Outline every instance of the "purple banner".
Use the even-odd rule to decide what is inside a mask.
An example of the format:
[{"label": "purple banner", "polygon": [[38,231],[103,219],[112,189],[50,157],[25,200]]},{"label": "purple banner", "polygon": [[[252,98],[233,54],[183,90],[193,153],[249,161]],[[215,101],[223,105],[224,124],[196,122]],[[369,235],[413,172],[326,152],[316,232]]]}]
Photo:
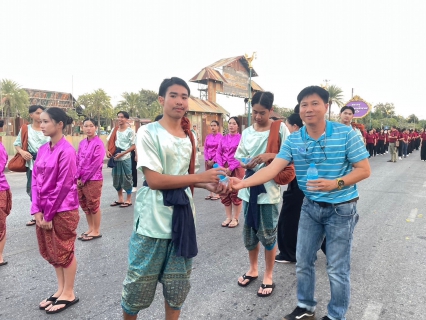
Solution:
[{"label": "purple banner", "polygon": [[355,111],[354,118],[362,118],[366,116],[369,112],[370,111],[369,107],[365,102],[361,101],[352,101],[348,103],[345,105],[353,107]]}]

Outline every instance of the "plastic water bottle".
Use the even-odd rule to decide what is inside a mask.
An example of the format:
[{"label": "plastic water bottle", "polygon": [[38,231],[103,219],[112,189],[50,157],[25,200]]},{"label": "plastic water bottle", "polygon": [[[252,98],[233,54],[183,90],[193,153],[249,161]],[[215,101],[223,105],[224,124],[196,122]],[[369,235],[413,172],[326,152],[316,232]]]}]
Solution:
[{"label": "plastic water bottle", "polygon": [[248,164],[251,160],[251,158],[249,157],[245,158],[241,158],[241,160],[244,164]]},{"label": "plastic water bottle", "polygon": [[[310,163],[309,167],[307,171],[307,181],[313,180],[317,180],[319,178],[318,175],[318,171],[316,167],[315,163]],[[308,186],[308,190],[310,189]]]},{"label": "plastic water bottle", "polygon": [[[218,175],[219,179],[220,179],[220,183],[226,186],[228,185],[229,179],[227,176],[222,175]],[[213,168],[219,168],[219,166],[216,162],[213,166]]]}]

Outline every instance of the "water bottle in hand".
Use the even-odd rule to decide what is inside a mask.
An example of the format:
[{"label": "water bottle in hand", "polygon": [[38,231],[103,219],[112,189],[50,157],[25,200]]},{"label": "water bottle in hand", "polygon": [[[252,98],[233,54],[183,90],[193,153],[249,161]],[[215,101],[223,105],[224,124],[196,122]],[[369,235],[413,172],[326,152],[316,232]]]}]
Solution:
[{"label": "water bottle in hand", "polygon": [[249,157],[245,158],[241,158],[241,160],[244,164],[248,164],[251,160],[251,158]]},{"label": "water bottle in hand", "polygon": [[[319,178],[318,175],[318,171],[316,167],[315,163],[310,163],[309,167],[307,171],[307,181],[313,180],[317,180]],[[308,190],[310,189],[308,186]]]},{"label": "water bottle in hand", "polygon": [[[229,178],[226,176],[222,175],[218,175],[219,179],[220,179],[220,183],[226,186],[228,186]],[[219,166],[216,162],[213,166],[213,168],[219,168]]]}]

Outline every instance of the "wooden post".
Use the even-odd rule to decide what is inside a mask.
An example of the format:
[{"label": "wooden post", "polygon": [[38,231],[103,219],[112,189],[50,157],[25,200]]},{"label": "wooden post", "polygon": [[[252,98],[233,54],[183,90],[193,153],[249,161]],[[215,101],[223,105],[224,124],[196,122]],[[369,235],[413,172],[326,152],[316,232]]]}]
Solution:
[{"label": "wooden post", "polygon": [[216,102],[216,82],[212,80],[208,80],[208,91],[207,100],[212,102]]}]

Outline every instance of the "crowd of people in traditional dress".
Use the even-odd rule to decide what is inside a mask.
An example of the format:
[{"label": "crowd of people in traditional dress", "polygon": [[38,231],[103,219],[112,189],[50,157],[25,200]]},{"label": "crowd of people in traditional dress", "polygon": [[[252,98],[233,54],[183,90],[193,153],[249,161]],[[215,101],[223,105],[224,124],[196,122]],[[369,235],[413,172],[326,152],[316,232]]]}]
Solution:
[{"label": "crowd of people in traditional dress", "polygon": [[[79,301],[74,292],[74,283],[77,267],[74,251],[80,206],[86,215],[88,229],[77,237],[82,241],[90,241],[102,237],[100,230],[101,214],[100,205],[103,183],[102,167],[105,155],[109,158],[108,167],[112,168],[113,186],[117,192],[117,199],[109,206],[124,208],[132,206],[132,197],[137,181],[137,169],[142,172],[143,186],[137,191],[134,209],[135,213],[129,247],[129,267],[123,286],[121,305],[124,319],[136,319],[139,311],[149,307],[153,300],[158,281],[163,284],[166,319],[177,319],[190,288],[192,260],[198,253],[194,221],[195,209],[193,198],[194,188],[203,188],[209,191],[205,201],[220,200],[224,207],[226,219],[221,223],[222,227],[235,228],[239,225],[240,213],[244,214],[243,241],[248,253],[249,268],[237,281],[238,286],[246,287],[259,277],[258,260],[261,244],[265,250],[265,268],[261,285],[255,294],[260,297],[268,297],[274,292],[273,263],[296,263],[298,305],[283,319],[315,319],[315,262],[318,250],[322,249],[327,257],[327,270],[331,284],[331,298],[325,320],[344,319],[349,305],[350,277],[350,256],[353,230],[358,220],[356,205],[359,198],[356,183],[370,176],[369,157],[391,153],[391,161],[396,162],[397,150],[402,150],[399,160],[421,147],[421,160],[426,161],[426,133],[413,130],[371,130],[367,132],[353,124],[354,108],[345,105],[340,112],[341,123],[326,121],[324,117],[328,107],[328,91],[318,86],[305,87],[297,97],[298,105],[284,123],[271,117],[275,95],[269,92],[256,92],[252,99],[253,124],[239,133],[241,125],[237,117],[228,119],[228,134],[221,136],[219,122],[212,120],[204,145],[205,171],[198,173],[199,164],[197,154],[199,138],[196,126],[191,127],[186,116],[190,89],[184,80],[174,77],[161,82],[159,100],[164,113],[153,122],[140,128],[136,135],[128,124],[129,114],[124,111],[117,112],[117,124],[108,137],[107,149],[98,136],[96,121],[87,117],[82,124],[85,136],[76,151],[63,135],[63,130],[72,120],[62,109],[31,106],[29,110],[32,123],[21,130],[14,144],[17,151],[26,162],[27,192],[30,198],[32,219],[26,225],[35,225],[40,255],[54,267],[58,286],[57,291],[39,303],[39,308],[49,314],[61,312]],[[5,148],[0,143],[0,267],[7,264],[2,255],[6,237],[6,218],[11,211],[12,197],[4,172],[8,158]],[[318,177],[314,179],[307,177],[307,168],[317,167]],[[343,219],[345,227],[338,227],[330,221]],[[282,196],[283,204],[280,211],[281,185],[288,185]],[[24,147],[22,130],[27,130],[27,142]],[[226,175],[228,183],[221,182]]]}]

